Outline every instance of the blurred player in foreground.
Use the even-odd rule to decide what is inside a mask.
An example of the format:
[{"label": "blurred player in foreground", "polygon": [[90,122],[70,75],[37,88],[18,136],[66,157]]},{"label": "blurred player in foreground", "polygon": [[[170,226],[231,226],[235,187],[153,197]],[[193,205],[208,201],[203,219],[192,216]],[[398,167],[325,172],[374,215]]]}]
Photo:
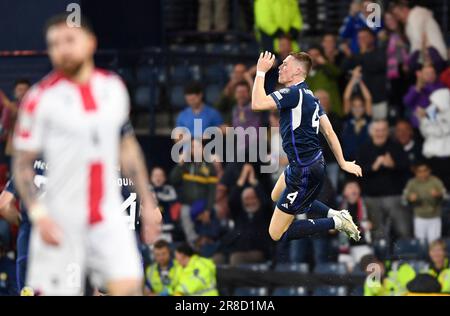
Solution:
[{"label": "blurred player in foreground", "polygon": [[[109,295],[139,295],[142,291],[143,274],[135,238],[127,226],[120,211],[122,201],[120,189],[115,183],[118,176],[117,165],[121,165],[122,174],[132,179],[143,203],[142,216],[142,229],[144,242],[151,243],[159,233],[161,214],[148,190],[147,172],[141,151],[128,120],[129,98],[126,88],[118,76],[95,68],[93,58],[96,48],[96,38],[91,28],[82,16],[80,27],[68,27],[66,15],[59,15],[48,21],[45,32],[49,56],[55,70],[32,88],[23,101],[14,138],[15,155],[13,165],[15,182],[22,201],[28,209],[33,226],[30,244],[29,266],[26,283],[41,295],[81,295],[84,289],[85,275],[89,276],[94,286],[107,289]],[[47,171],[47,192],[42,200],[38,200],[38,191],[33,183],[33,161],[41,154],[50,167]]]},{"label": "blurred player in foreground", "polygon": [[[345,161],[339,141],[328,118],[318,100],[309,89],[305,81],[312,65],[311,57],[305,53],[290,53],[279,67],[279,82],[286,87],[267,96],[264,87],[265,73],[273,67],[275,56],[269,52],[261,53],[257,66],[257,72],[252,95],[252,107],[254,111],[279,109],[280,113],[280,130],[283,148],[289,158],[289,164],[284,172],[279,178],[272,192],[272,198],[277,204],[272,217],[269,229],[269,234],[273,240],[293,240],[332,229],[336,229],[345,233],[356,241],[360,240],[360,233],[351,216],[347,210],[340,211],[331,209],[316,199],[320,192],[325,174],[325,163],[319,141],[318,134],[320,130],[325,137],[340,167],[345,171],[357,176],[362,176],[361,168],[354,162]],[[320,219],[298,220],[294,221],[297,214],[310,212],[316,215]]]}]

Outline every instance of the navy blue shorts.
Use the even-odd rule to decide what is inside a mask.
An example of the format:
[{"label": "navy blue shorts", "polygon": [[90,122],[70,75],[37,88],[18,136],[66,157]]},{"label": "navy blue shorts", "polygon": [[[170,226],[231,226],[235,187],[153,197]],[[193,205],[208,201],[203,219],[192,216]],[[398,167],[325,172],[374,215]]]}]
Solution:
[{"label": "navy blue shorts", "polygon": [[286,187],[277,202],[277,207],[284,212],[293,215],[304,213],[308,211],[312,203],[317,197],[321,191],[325,175],[325,170],[326,166],[323,156],[321,156],[311,164],[305,167],[301,167],[295,162],[290,163],[284,172]]}]

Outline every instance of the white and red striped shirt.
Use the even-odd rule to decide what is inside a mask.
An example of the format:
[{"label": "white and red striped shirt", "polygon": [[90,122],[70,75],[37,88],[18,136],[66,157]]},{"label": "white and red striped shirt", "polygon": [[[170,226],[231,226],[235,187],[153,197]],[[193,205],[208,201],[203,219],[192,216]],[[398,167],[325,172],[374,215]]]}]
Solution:
[{"label": "white and red striped shirt", "polygon": [[119,153],[121,127],[128,121],[129,107],[129,97],[125,86],[117,75],[96,69],[87,84],[78,84],[56,72],[50,74],[33,87],[23,100],[14,138],[14,145],[16,150],[40,152],[50,167],[47,172],[48,181],[46,186],[47,192],[43,201],[51,215],[65,221],[70,221],[70,225],[83,226],[100,222],[107,216],[113,212],[119,213],[122,200],[120,189],[113,184],[118,177]]}]

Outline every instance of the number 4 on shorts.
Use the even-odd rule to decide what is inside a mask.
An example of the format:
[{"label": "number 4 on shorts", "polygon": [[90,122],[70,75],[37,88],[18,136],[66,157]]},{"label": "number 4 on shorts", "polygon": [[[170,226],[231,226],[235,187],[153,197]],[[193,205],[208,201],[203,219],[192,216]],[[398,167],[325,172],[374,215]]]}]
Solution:
[{"label": "number 4 on shorts", "polygon": [[289,193],[287,196],[287,198],[290,202],[291,205],[295,200],[298,194],[298,192],[292,192],[294,193]]}]

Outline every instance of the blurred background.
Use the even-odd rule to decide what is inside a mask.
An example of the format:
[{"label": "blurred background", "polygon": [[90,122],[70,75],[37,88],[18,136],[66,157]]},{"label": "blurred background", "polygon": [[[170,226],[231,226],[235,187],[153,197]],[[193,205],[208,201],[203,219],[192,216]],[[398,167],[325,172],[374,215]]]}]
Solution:
[{"label": "blurred background", "polygon": [[[447,254],[450,246],[450,202],[445,188],[450,188],[450,90],[449,45],[450,41],[449,2],[445,0],[412,1],[238,0],[165,0],[91,1],[45,0],[38,4],[30,0],[0,0],[0,144],[0,187],[4,186],[10,175],[11,138],[16,112],[25,91],[51,70],[42,30],[46,19],[65,10],[69,3],[78,3],[84,15],[91,21],[98,38],[97,66],[117,72],[126,83],[131,97],[131,119],[146,157],[152,187],[164,213],[164,237],[172,250],[186,241],[200,256],[213,260],[217,273],[216,282],[220,295],[333,295],[400,295],[410,292],[450,292],[450,272]],[[322,138],[327,166],[327,179],[320,199],[335,209],[348,208],[364,232],[362,241],[355,244],[336,232],[287,243],[270,241],[267,229],[274,206],[270,198],[271,189],[287,163],[285,153],[272,147],[268,158],[279,161],[280,167],[275,174],[260,174],[260,162],[176,163],[170,159],[171,133],[175,126],[189,126],[193,111],[203,118],[203,127],[278,127],[278,113],[252,113],[249,107],[257,57],[261,50],[271,50],[277,54],[277,65],[292,51],[306,51],[313,57],[313,68],[306,82],[324,107],[342,143],[345,157],[357,161],[363,168],[364,178],[356,180],[340,172],[332,154]],[[14,259],[16,228],[0,218],[1,257]],[[266,92],[278,89],[277,72],[274,68],[266,76]],[[148,250],[147,266],[155,265],[155,254]],[[6,278],[0,264],[0,293]],[[268,134],[268,141],[279,141],[279,133]],[[252,144],[250,140],[237,149],[247,151]],[[379,15],[373,18],[373,3],[380,8]],[[379,281],[370,279],[373,272],[383,275]],[[413,281],[425,276],[421,288]],[[151,268],[146,278],[152,283]]]}]

